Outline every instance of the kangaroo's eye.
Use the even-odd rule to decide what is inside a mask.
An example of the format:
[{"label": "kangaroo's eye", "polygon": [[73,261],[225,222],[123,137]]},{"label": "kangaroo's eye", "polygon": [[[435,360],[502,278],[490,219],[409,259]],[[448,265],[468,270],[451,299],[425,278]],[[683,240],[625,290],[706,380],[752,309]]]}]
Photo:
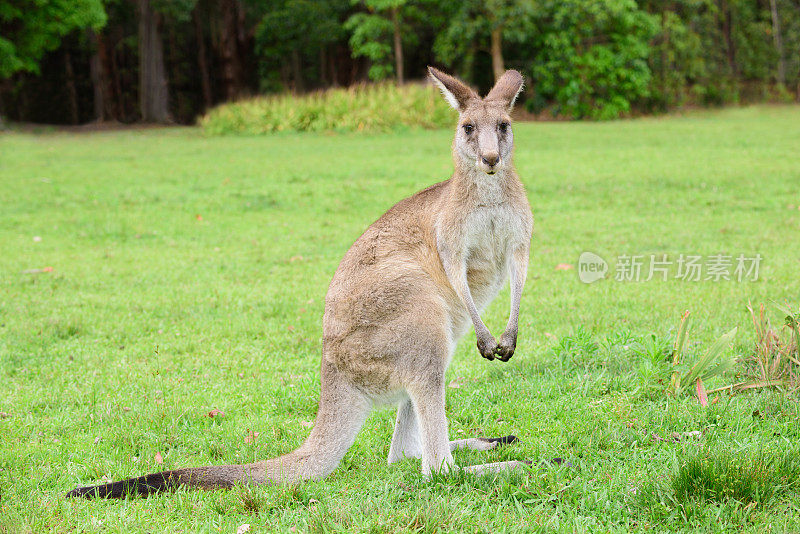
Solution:
[{"label": "kangaroo's eye", "polygon": [[499,125],[499,131],[502,133],[506,133],[509,127],[509,123],[507,122],[501,122]]},{"label": "kangaroo's eye", "polygon": [[463,127],[464,131],[467,135],[471,134],[474,130],[474,126],[471,124],[464,124]]}]

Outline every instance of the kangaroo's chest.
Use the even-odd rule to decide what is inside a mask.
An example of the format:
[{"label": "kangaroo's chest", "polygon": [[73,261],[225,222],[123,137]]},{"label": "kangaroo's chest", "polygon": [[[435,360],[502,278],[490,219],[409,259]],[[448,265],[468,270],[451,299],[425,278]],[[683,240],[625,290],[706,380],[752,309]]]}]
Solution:
[{"label": "kangaroo's chest", "polygon": [[479,209],[469,215],[465,221],[464,243],[467,280],[476,302],[480,308],[493,298],[507,277],[507,258],[511,244],[517,239],[516,233],[519,223],[512,211],[502,206],[494,206]]},{"label": "kangaroo's chest", "polygon": [[505,263],[510,243],[515,239],[515,229],[518,225],[514,213],[509,209],[503,206],[481,207],[466,217],[464,223],[464,245],[466,252],[467,269],[489,269]]}]

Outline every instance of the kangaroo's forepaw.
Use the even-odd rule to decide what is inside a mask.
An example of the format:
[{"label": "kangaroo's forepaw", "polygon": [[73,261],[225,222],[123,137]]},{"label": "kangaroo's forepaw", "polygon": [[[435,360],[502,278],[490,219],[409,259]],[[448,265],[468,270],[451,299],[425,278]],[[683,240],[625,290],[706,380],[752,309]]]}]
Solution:
[{"label": "kangaroo's forepaw", "polygon": [[504,333],[501,337],[495,351],[496,357],[503,362],[507,362],[513,355],[515,351],[517,339],[516,335],[512,333]]},{"label": "kangaroo's forepaw", "polygon": [[481,355],[485,358],[489,360],[494,360],[498,349],[498,344],[494,337],[490,334],[478,337],[477,342],[477,347]]},{"label": "kangaroo's forepaw", "polygon": [[498,346],[495,352],[496,358],[503,362],[508,362],[513,355],[515,350],[515,346],[508,346],[498,345]]}]

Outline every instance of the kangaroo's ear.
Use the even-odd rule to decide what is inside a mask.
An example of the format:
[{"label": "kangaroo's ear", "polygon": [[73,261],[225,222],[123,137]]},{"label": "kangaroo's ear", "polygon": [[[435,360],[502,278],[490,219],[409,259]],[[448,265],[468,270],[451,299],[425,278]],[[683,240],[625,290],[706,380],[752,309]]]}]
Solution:
[{"label": "kangaroo's ear", "polygon": [[439,88],[443,95],[450,105],[460,113],[466,108],[467,103],[471,100],[480,98],[476,92],[461,81],[434,68],[435,67],[428,67],[429,74],[432,80]]},{"label": "kangaroo's ear", "polygon": [[493,88],[486,97],[485,100],[499,101],[504,103],[510,110],[513,106],[519,94],[522,90],[524,80],[522,75],[517,70],[507,70],[497,81]]}]

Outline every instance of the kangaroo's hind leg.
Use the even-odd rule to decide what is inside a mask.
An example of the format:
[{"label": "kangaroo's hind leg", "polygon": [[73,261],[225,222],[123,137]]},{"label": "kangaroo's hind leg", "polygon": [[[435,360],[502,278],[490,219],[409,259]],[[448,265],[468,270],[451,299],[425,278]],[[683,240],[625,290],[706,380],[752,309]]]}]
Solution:
[{"label": "kangaroo's hind leg", "polygon": [[410,386],[408,391],[418,423],[421,448],[422,468],[423,475],[427,476],[434,472],[449,472],[454,465],[448,437],[448,424],[445,413],[445,399],[444,370],[441,368],[441,372],[422,377]]},{"label": "kangaroo's hind leg", "polygon": [[418,458],[422,456],[422,448],[418,422],[411,399],[407,399],[401,403],[398,408],[396,421],[388,458],[388,463],[391,464],[406,458]]},{"label": "kangaroo's hind leg", "polygon": [[[423,455],[418,423],[412,402],[408,399],[402,402],[398,408],[396,421],[387,463],[391,464],[406,458],[419,458]],[[482,451],[487,451],[493,449],[499,445],[509,444],[517,441],[516,436],[511,435],[497,438],[471,438],[449,441],[449,448],[451,452],[458,450],[468,449]]]}]

